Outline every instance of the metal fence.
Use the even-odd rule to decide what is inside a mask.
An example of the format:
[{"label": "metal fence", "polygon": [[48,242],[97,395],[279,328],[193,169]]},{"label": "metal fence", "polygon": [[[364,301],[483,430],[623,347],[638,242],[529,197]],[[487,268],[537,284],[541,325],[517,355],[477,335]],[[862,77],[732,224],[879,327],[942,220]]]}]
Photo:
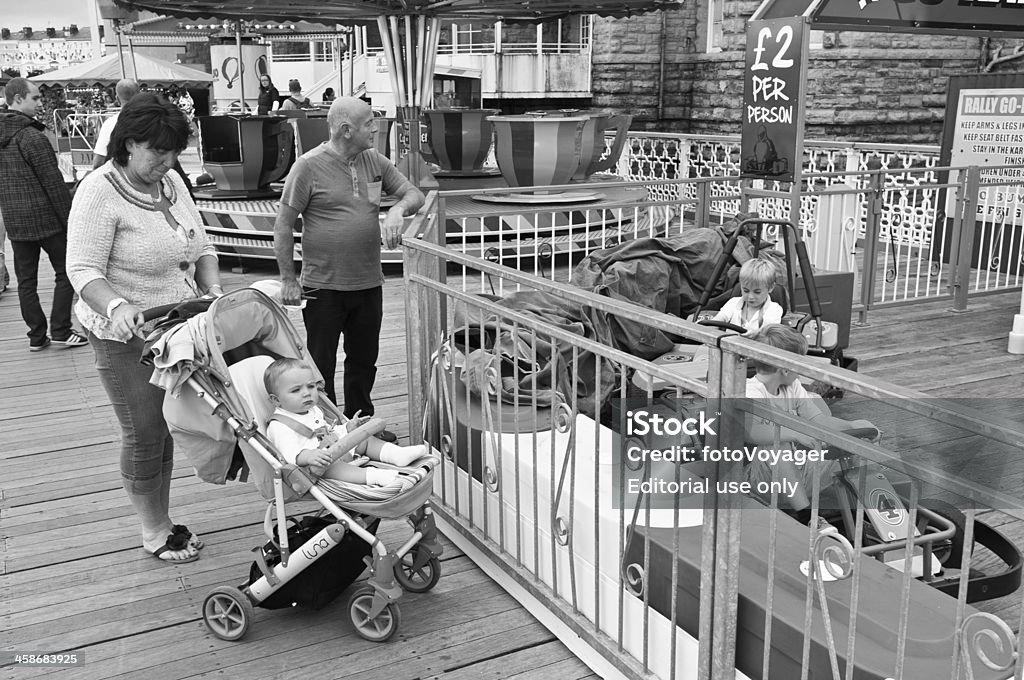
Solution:
[{"label": "metal fence", "polygon": [[[1014,462],[1024,444],[1019,405],[995,413],[926,396],[695,324],[627,301],[576,288],[539,269],[523,272],[520,250],[488,246],[483,221],[472,239],[446,245],[442,231],[454,218],[467,235],[470,217],[456,195],[433,195],[406,235],[405,265],[410,419],[443,458],[435,488],[435,506],[448,534],[605,677],[710,678],[1021,677],[1020,593],[1010,595],[1012,615],[994,616],[979,609],[983,588],[1012,594],[1020,579],[1019,554],[994,539],[992,525],[1024,519]],[[842,461],[797,465],[810,505],[802,509],[786,504],[783,468],[771,468],[763,494],[702,492],[693,486],[703,479],[713,489],[751,479],[743,466],[722,460],[730,450],[744,450],[751,421],[768,424],[776,450],[794,437],[822,443]],[[844,390],[832,412],[848,420],[869,419],[886,432],[880,441],[867,442],[839,432],[827,421],[796,417],[745,397],[748,361],[801,374],[805,384]],[[567,240],[580,253],[645,229],[675,229],[708,213],[706,201],[634,201],[623,195],[618,206],[605,205],[588,241]],[[717,421],[707,432],[631,441],[626,426],[640,409],[669,418]],[[629,458],[630,446],[667,452],[671,445],[709,453],[690,461]],[[632,483],[656,478],[688,488],[665,496],[626,494]],[[704,353],[703,366],[652,361],[665,342],[672,351]],[[707,196],[706,182],[693,180],[659,187]],[[892,481],[886,505],[869,494],[879,477]],[[971,461],[989,472],[971,477],[962,447],[970,447]],[[982,566],[991,563],[1001,580],[978,581]],[[899,514],[898,532],[876,523]],[[998,521],[985,508],[1001,509]],[[847,498],[845,516],[836,502]]]},{"label": "metal fence", "polygon": [[[1020,201],[1022,189],[1021,166],[953,169],[938,167],[939,149],[933,146],[808,141],[805,148],[799,224],[816,266],[824,270],[857,271],[862,315],[870,308],[950,296],[958,309],[966,308],[966,295],[1001,291],[1023,285],[1024,252]],[[745,208],[768,218],[789,219],[791,202],[778,183],[737,181],[740,170],[739,136],[683,135],[633,132],[616,168],[619,175],[633,181],[696,178],[710,179],[704,195],[716,202],[709,215],[720,221]],[[683,190],[687,199],[697,200],[699,183],[652,187],[652,197],[677,198],[672,191]],[[978,218],[958,222],[955,213],[970,201]],[[962,252],[969,243],[974,251],[969,259]]]},{"label": "metal fence", "polygon": [[[1024,222],[1021,218],[1022,183],[1006,175],[1016,168],[932,168],[817,174],[808,177],[808,191],[802,196],[801,233],[813,265],[821,272],[853,272],[854,284],[853,308],[864,322],[870,309],[946,298],[955,310],[966,309],[970,295],[1004,291],[1024,284]],[[555,280],[571,282],[572,270],[557,263],[572,263],[596,250],[643,237],[672,237],[691,229],[721,224],[742,209],[768,219],[788,217],[790,199],[770,190],[747,187],[736,176],[644,181],[626,184],[603,181],[547,189],[552,192],[601,197],[572,204],[545,203],[516,203],[508,190],[442,191],[437,200],[437,212],[427,217],[445,223],[445,243],[452,248]],[[483,278],[476,283],[500,295],[496,282]],[[765,235],[782,245],[773,227]]]}]

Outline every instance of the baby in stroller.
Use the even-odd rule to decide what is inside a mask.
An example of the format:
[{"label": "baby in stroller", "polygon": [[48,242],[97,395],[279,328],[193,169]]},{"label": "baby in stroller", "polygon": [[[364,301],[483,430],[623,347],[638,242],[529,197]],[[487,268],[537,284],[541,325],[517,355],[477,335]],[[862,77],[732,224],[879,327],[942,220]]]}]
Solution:
[{"label": "baby in stroller", "polygon": [[317,404],[318,396],[317,380],[311,368],[301,360],[292,358],[280,358],[271,363],[264,372],[264,385],[275,410],[269,419],[266,435],[288,463],[309,467],[316,476],[352,483],[386,486],[399,479],[398,470],[373,467],[359,467],[359,461],[353,454],[399,467],[405,467],[430,453],[425,445],[411,446],[399,446],[372,437],[361,442],[350,452],[339,449],[339,439],[370,418],[353,418],[344,423],[331,421]]}]

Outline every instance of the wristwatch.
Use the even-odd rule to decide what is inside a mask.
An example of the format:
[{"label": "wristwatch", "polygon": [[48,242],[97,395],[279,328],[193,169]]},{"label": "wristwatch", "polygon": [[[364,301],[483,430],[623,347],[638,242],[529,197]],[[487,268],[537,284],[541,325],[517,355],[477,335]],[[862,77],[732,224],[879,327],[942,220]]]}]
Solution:
[{"label": "wristwatch", "polygon": [[123,304],[128,304],[128,302],[125,298],[121,297],[116,297],[109,302],[106,308],[106,316],[108,319],[112,318],[112,315],[116,308]]}]

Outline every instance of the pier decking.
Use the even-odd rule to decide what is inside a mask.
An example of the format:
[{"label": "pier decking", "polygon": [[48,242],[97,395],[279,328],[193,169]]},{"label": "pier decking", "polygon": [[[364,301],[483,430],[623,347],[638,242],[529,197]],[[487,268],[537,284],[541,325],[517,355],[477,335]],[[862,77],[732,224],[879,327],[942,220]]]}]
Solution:
[{"label": "pier decking", "polygon": [[[3,669],[4,677],[35,678],[47,673],[70,678],[145,677],[152,680],[216,675],[225,678],[313,677],[318,678],[592,678],[596,676],[451,543],[445,542],[441,582],[432,592],[402,597],[403,625],[396,639],[380,645],[355,636],[341,598],[321,611],[256,609],[256,624],[243,642],[224,643],[208,633],[199,614],[203,599],[211,587],[242,583],[252,560],[251,549],[264,541],[261,528],[265,503],[250,485],[231,483],[223,487],[200,483],[183,459],[177,466],[172,494],[174,518],[202,536],[207,545],[199,562],[177,566],[161,564],[140,549],[136,522],[122,491],[118,471],[118,427],[95,373],[91,349],[52,349],[30,355],[15,292],[12,288],[0,301],[0,651],[77,652],[84,656],[84,667]],[[940,396],[1003,397],[1024,394],[1024,357],[1005,354],[1006,336],[1021,294],[1014,292],[973,299],[967,313],[953,315],[944,301],[870,313],[870,325],[853,329],[850,353],[859,358],[861,372]],[[375,394],[378,412],[402,438],[407,437],[403,289],[400,271],[388,271],[380,367]],[[1016,626],[1018,595],[981,604]],[[275,275],[267,266],[246,275],[223,273],[228,288]],[[409,534],[403,522],[387,522],[381,532],[387,542]],[[1024,527],[989,517],[1019,543],[1024,543]],[[49,272],[40,275],[44,306],[49,306]]]}]

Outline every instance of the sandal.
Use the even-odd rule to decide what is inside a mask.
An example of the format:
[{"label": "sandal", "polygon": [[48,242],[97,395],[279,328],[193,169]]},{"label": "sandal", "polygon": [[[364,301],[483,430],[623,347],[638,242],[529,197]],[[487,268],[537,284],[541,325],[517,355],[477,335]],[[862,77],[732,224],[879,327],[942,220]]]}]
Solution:
[{"label": "sandal", "polygon": [[176,535],[184,535],[187,540],[187,545],[198,551],[206,545],[199,537],[195,535],[184,525],[173,525],[172,529],[172,533]]},{"label": "sandal", "polygon": [[151,553],[155,557],[165,563],[178,564],[183,564],[193,562],[200,558],[198,552],[192,553],[183,558],[177,558],[170,556],[163,556],[169,552],[177,552],[185,550],[189,547],[188,538],[180,533],[173,533],[168,535],[166,542],[159,548]]}]

